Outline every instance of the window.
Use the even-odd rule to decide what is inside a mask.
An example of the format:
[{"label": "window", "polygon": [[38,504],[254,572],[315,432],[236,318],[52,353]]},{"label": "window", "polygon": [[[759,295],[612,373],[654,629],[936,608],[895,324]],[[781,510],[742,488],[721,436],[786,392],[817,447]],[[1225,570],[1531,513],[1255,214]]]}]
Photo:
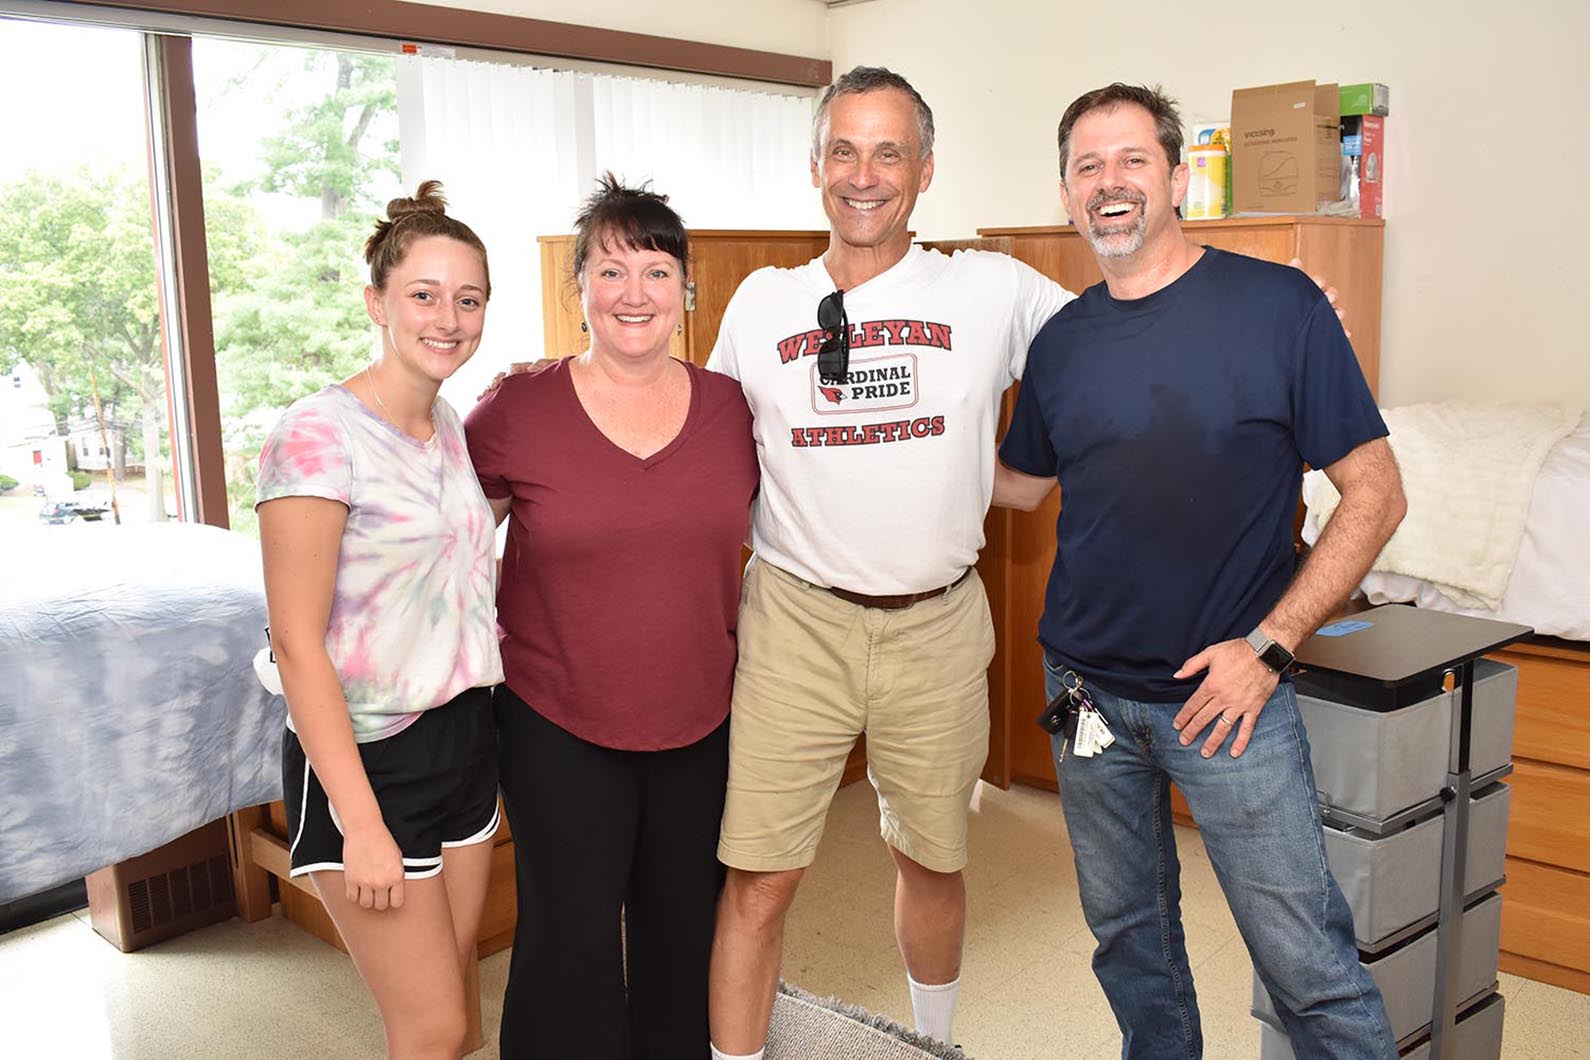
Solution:
[{"label": "window", "polygon": [[387,201],[399,194],[395,61],[391,55],[257,44],[198,36],[193,49],[217,371],[231,528],[256,533],[254,505],[259,451],[270,429],[292,401],[357,372],[372,357],[372,333],[360,293],[367,274],[362,246]]},{"label": "window", "polygon": [[[109,509],[105,524],[165,520],[178,510],[169,428],[171,416],[144,112],[144,47],[140,33],[0,19],[6,62],[0,66],[0,93],[10,100],[49,99],[49,106],[9,108],[8,150],[0,154],[0,272],[7,294],[0,302],[0,369],[11,374],[12,386],[0,403],[0,473],[20,484],[0,495],[0,526],[39,525],[44,504]],[[114,460],[91,458],[87,440],[126,437]]]},{"label": "window", "polygon": [[[0,167],[0,270],[9,294],[0,307],[0,367],[13,381],[0,391],[0,471],[31,487],[0,492],[0,522],[31,517],[21,494],[119,500],[117,517],[140,522],[219,509],[221,468],[232,525],[250,531],[258,450],[268,430],[289,402],[356,371],[374,351],[358,292],[365,274],[359,248],[386,200],[431,177],[444,180],[456,214],[476,228],[491,249],[496,299],[482,350],[443,393],[464,412],[491,373],[543,346],[537,236],[565,232],[598,172],[611,168],[633,183],[654,179],[694,227],[822,227],[816,199],[804,185],[807,128],[814,97],[787,89],[743,90],[641,77],[536,68],[526,56],[492,63],[453,58],[451,47],[399,58],[397,42],[108,8],[28,2],[22,16],[0,15],[0,39],[9,58],[0,80],[12,100],[48,97],[49,107],[14,107]],[[183,219],[193,215],[202,181],[208,275],[193,269],[200,257]],[[203,176],[195,179],[183,105],[192,74]],[[714,59],[724,76],[760,76],[767,64],[726,50]],[[169,128],[143,120],[150,87],[173,91]],[[810,85],[813,63],[787,55],[772,65],[797,84]],[[349,15],[348,32],[390,29],[379,10]],[[128,29],[27,21],[34,17],[111,19]],[[209,280],[209,305],[193,307],[195,275]],[[588,59],[602,62],[619,43],[591,41]],[[437,18],[440,40],[455,23]],[[261,36],[299,43],[259,45]]]}]

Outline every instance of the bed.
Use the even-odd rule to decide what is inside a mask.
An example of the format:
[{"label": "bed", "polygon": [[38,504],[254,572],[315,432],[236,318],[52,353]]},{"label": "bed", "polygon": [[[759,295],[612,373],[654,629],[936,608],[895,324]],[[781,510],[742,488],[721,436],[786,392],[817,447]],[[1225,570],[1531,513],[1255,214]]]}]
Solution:
[{"label": "bed", "polygon": [[8,530],[0,595],[0,903],[27,896],[149,851],[239,809],[278,798],[284,704],[257,681],[250,660],[264,639],[265,607],[257,542],[209,526],[175,523],[115,527],[107,522]]},{"label": "bed", "polygon": [[[1370,603],[1405,602],[1424,607],[1532,625],[1538,634],[1590,643],[1590,419],[1575,409],[1554,410],[1538,416],[1528,409],[1503,408],[1492,415],[1488,424],[1456,445],[1431,444],[1426,438],[1399,441],[1399,433],[1430,434],[1475,417],[1474,406],[1446,405],[1387,411],[1393,442],[1407,482],[1411,510],[1398,538],[1413,530],[1413,545],[1399,551],[1396,537],[1360,586]],[[1302,537],[1310,545],[1318,538],[1321,514],[1333,507],[1334,492],[1320,472],[1310,472],[1304,483],[1309,510]],[[1415,556],[1418,549],[1441,555]],[[1490,464],[1476,472],[1479,460]],[[1479,549],[1464,547],[1479,540]]]},{"label": "bed", "polygon": [[[1590,994],[1590,673],[1590,419],[1577,408],[1439,405],[1385,411],[1409,500],[1408,517],[1359,588],[1371,604],[1395,602],[1530,625],[1538,635],[1495,656],[1519,669],[1513,750],[1512,799],[1502,925],[1502,969]],[[1316,541],[1336,497],[1321,472],[1311,472],[1305,479],[1305,544]]]}]

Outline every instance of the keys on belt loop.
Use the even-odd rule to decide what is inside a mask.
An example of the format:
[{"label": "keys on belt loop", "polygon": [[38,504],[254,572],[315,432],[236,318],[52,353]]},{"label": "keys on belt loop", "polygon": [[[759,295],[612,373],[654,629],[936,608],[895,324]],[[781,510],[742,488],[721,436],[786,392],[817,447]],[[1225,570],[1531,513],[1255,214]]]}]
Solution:
[{"label": "keys on belt loop", "polygon": [[1063,762],[1068,749],[1074,744],[1079,756],[1090,757],[1111,745],[1115,739],[1103,717],[1094,704],[1081,676],[1071,669],[1062,672],[1062,689],[1049,703],[1038,719],[1039,725],[1053,735],[1062,735],[1062,740],[1057,762]]},{"label": "keys on belt loop", "polygon": [[1062,673],[1062,688],[1048,704],[1038,719],[1038,725],[1053,735],[1063,735],[1062,758],[1066,744],[1075,737],[1081,708],[1084,701],[1091,703],[1083,687],[1081,676],[1068,669]]}]

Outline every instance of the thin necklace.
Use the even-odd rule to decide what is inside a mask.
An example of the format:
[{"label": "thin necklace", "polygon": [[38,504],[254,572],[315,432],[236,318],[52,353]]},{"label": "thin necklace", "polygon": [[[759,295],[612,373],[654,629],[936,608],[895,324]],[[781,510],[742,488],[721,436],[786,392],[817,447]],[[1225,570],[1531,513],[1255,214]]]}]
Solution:
[{"label": "thin necklace", "polygon": [[369,365],[365,367],[365,373],[374,397],[378,405],[382,410],[386,410],[386,406],[374,384]]}]

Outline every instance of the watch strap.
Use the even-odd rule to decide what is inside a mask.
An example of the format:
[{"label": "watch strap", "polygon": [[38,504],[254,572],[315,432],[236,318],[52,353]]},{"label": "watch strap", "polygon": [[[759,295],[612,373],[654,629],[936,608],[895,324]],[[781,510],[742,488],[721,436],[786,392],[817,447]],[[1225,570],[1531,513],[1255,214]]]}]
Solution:
[{"label": "watch strap", "polygon": [[1294,654],[1263,633],[1261,629],[1257,627],[1244,638],[1261,662],[1277,674],[1284,673],[1294,662]]}]

